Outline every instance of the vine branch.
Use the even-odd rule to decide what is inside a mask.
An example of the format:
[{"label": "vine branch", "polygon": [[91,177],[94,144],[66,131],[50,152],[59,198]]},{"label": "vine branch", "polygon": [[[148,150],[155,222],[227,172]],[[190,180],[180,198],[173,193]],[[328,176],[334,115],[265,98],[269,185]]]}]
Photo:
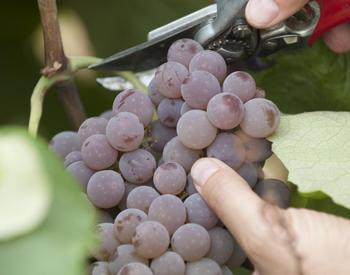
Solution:
[{"label": "vine branch", "polygon": [[[40,71],[44,77],[50,78],[59,74],[68,75],[71,73],[69,64],[64,52],[58,19],[56,0],[37,0],[40,13],[44,39],[45,59],[45,67]],[[53,84],[57,89],[61,100],[68,116],[72,123],[73,127],[77,129],[85,118],[85,112],[74,82],[71,77]]]}]

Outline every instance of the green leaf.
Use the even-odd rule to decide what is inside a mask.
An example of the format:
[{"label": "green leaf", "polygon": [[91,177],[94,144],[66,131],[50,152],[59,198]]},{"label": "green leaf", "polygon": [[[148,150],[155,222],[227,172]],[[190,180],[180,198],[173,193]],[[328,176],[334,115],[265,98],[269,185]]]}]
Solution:
[{"label": "green leaf", "polygon": [[[47,150],[47,144],[40,140],[35,140],[27,135],[24,131],[16,130],[11,130],[1,131],[13,136],[17,136],[27,140],[28,145],[37,156],[37,164],[46,176],[47,180],[44,184],[49,184],[52,191],[52,201],[47,215],[38,228],[25,235],[22,235],[10,240],[0,242],[0,258],[1,274],[12,275],[26,274],[27,275],[76,275],[84,274],[88,255],[88,250],[96,243],[93,235],[95,216],[93,209],[81,192],[77,184],[71,176],[66,173],[61,161],[56,158],[53,154]],[[18,153],[14,150],[13,152],[17,158],[17,165],[13,168],[19,171],[24,167],[32,165],[31,163],[27,163],[27,159],[24,155],[28,152],[22,152]],[[21,213],[17,213],[23,218],[27,215],[27,207],[23,205]],[[12,197],[12,203],[19,203],[17,197]],[[7,205],[9,212],[12,205]]]},{"label": "green leaf", "polygon": [[274,135],[269,138],[273,143],[272,148],[275,154],[278,156],[289,171],[289,181],[297,185],[299,192],[306,193],[313,198],[320,198],[324,197],[322,193],[326,194],[336,203],[345,207],[350,208],[350,123],[350,113],[344,112],[312,112],[295,115],[286,115],[282,116],[280,127]]},{"label": "green leaf", "polygon": [[0,240],[3,240],[14,237],[32,230],[40,224],[46,216],[50,206],[51,200],[51,193],[48,175],[41,163],[41,159],[38,151],[35,147],[33,141],[21,131],[18,135],[11,131],[0,134],[0,218],[1,222],[0,231]]},{"label": "green leaf", "polygon": [[319,42],[308,49],[298,52],[283,52],[273,57],[274,65],[269,69],[256,74],[256,79],[259,86],[266,90],[267,96],[285,113],[298,113],[308,111],[319,111],[323,110],[336,111],[350,111],[350,53],[346,54],[335,54],[326,47],[323,42]]}]

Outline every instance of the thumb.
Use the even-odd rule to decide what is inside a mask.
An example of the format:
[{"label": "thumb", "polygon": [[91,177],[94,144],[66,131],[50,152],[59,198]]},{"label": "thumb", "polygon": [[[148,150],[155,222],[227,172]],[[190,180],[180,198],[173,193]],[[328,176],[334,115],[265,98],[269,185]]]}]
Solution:
[{"label": "thumb", "polygon": [[283,219],[285,210],[276,207],[263,201],[254,193],[246,182],[235,171],[219,160],[211,158],[204,158],[199,160],[192,166],[191,175],[198,191],[204,199],[230,231],[251,260],[260,275],[265,274],[298,274],[298,260],[288,243],[291,242],[290,235],[285,231],[286,223]]},{"label": "thumb", "polygon": [[257,28],[265,28],[270,27],[284,20],[292,15],[302,8],[309,0],[249,0],[246,7],[246,17],[249,23],[253,26]]}]

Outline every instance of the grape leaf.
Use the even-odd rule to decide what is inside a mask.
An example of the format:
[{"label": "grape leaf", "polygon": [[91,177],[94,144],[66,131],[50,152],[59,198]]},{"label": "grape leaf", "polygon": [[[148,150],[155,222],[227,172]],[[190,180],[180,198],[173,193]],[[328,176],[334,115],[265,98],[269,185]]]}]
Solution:
[{"label": "grape leaf", "polygon": [[[77,184],[72,177],[65,172],[62,162],[55,157],[53,153],[47,150],[47,144],[40,140],[35,140],[31,138],[21,130],[10,130],[11,134],[26,137],[33,150],[37,155],[41,170],[46,172],[47,184],[49,184],[52,191],[52,201],[46,217],[39,226],[29,233],[4,241],[0,242],[0,258],[1,274],[12,275],[24,274],[31,275],[82,275],[85,271],[89,248],[95,244],[95,240],[93,235],[95,216],[93,209],[81,192]],[[23,166],[31,164],[24,162],[27,159],[22,155],[27,152],[23,152],[17,155],[17,165],[13,169],[21,170]],[[23,205],[21,213],[17,213],[22,217],[27,215],[27,208]],[[13,203],[19,203],[16,197],[12,197]]]},{"label": "grape leaf", "polygon": [[300,52],[283,52],[271,57],[275,64],[271,68],[255,74],[258,86],[266,90],[267,96],[285,113],[297,113],[309,111],[350,111],[350,53],[346,54],[335,54],[326,47],[323,42],[319,42],[311,47]]},{"label": "grape leaf", "polygon": [[289,171],[289,181],[297,185],[299,192],[308,194],[313,198],[319,198],[322,193],[326,194],[336,203],[348,208],[350,208],[350,123],[350,113],[344,112],[311,112],[295,115],[286,115],[282,116],[280,126],[275,134],[268,139],[273,142],[273,151],[278,156]]},{"label": "grape leaf", "polygon": [[0,135],[0,218],[1,222],[0,231],[0,240],[4,240],[10,238],[29,232],[39,225],[46,216],[51,202],[51,193],[49,179],[41,163],[39,153],[33,145],[33,141],[28,138],[25,134],[15,134],[11,131]]}]

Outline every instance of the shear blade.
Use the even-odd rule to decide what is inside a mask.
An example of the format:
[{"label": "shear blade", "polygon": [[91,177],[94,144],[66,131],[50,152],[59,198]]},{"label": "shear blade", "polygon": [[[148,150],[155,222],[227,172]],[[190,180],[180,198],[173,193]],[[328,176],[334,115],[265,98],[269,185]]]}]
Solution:
[{"label": "shear blade", "polygon": [[213,4],[159,28],[149,33],[149,41],[143,43],[118,53],[112,56],[107,58],[101,63],[90,67],[91,69],[111,71],[129,70],[137,72],[148,70],[156,67],[166,62],[168,49],[174,41],[184,38],[193,38],[200,25],[216,15],[216,5]]}]

